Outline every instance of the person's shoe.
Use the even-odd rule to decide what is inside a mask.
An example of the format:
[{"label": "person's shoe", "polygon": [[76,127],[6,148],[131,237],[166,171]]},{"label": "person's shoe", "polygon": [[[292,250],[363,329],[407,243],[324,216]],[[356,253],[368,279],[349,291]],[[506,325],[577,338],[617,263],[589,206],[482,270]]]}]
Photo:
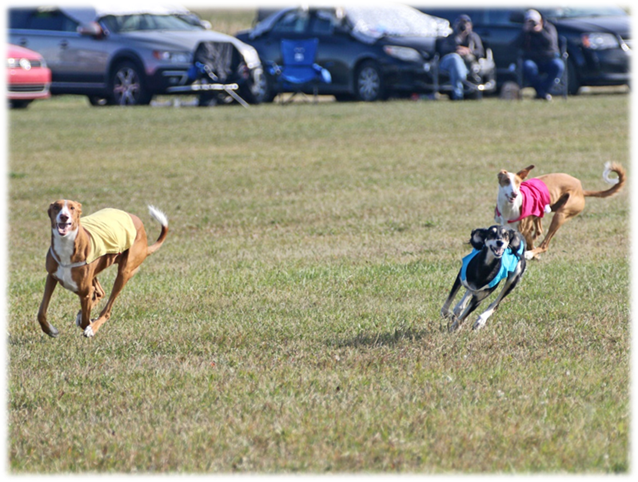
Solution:
[{"label": "person's shoe", "polygon": [[552,101],[552,96],[549,94],[545,94],[543,95],[538,95],[537,94],[536,99],[545,101],[550,102]]}]

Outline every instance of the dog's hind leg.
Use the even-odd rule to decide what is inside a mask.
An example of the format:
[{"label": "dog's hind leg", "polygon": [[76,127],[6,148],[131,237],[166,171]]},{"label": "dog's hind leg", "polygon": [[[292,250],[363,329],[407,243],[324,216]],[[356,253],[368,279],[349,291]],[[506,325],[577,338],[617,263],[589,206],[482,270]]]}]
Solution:
[{"label": "dog's hind leg", "polygon": [[450,324],[449,329],[450,332],[456,331],[464,321],[480,304],[493,290],[491,289],[475,292],[467,291],[464,296],[455,308],[454,313],[455,317],[453,323]]},{"label": "dog's hind leg", "polygon": [[503,289],[496,298],[478,318],[473,325],[473,330],[478,330],[482,328],[486,325],[487,321],[498,308],[503,299],[514,289],[520,280],[525,270],[525,266],[522,266],[518,272],[509,276]]},{"label": "dog's hind leg", "polygon": [[553,237],[561,226],[572,217],[562,212],[556,212],[553,217],[549,228],[545,237],[539,246],[536,248],[525,252],[525,259],[532,259],[536,257],[540,254],[544,252],[548,251],[549,244]]},{"label": "dog's hind leg", "polygon": [[[93,278],[92,284],[92,288],[90,298],[90,309],[92,310],[100,301],[106,295],[105,291],[97,278]],[[78,327],[82,327],[82,310],[80,310],[76,317],[76,324]]]}]

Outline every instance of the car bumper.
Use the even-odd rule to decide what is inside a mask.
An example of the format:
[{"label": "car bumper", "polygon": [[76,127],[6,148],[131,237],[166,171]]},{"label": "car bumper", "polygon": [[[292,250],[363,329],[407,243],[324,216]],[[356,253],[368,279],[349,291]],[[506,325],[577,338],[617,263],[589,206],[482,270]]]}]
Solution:
[{"label": "car bumper", "polygon": [[436,85],[434,71],[434,62],[424,62],[422,63],[391,63],[384,65],[384,81],[386,88],[396,92],[425,93],[432,92]]},{"label": "car bumper", "polygon": [[621,85],[630,83],[630,64],[631,56],[630,51],[626,51],[622,49],[609,49],[611,50],[593,51],[584,51],[583,56],[586,64],[579,69],[579,80],[582,85]]},{"label": "car bumper", "polygon": [[18,69],[7,69],[8,78],[7,89],[8,99],[15,100],[41,99],[50,97],[51,72],[47,69],[35,68],[30,70]]}]

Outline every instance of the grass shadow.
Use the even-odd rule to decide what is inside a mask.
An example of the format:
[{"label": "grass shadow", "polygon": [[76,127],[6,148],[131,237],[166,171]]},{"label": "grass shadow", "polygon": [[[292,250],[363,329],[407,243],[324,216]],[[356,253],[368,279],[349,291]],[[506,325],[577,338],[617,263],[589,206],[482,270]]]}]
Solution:
[{"label": "grass shadow", "polygon": [[338,340],[330,344],[335,347],[340,348],[378,347],[393,347],[405,341],[409,341],[413,342],[431,338],[440,332],[441,328],[419,329],[408,328],[406,329],[397,329],[390,331],[375,333],[360,333],[350,339],[342,340]]}]

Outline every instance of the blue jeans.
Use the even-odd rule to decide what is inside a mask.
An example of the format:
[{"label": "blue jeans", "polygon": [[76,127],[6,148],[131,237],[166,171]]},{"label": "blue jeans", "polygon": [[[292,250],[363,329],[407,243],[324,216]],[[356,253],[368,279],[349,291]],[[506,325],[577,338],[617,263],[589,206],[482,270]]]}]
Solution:
[{"label": "blue jeans", "polygon": [[452,99],[459,100],[463,99],[464,92],[463,85],[463,81],[466,80],[468,74],[468,70],[462,57],[455,53],[450,53],[443,57],[440,63],[440,69],[448,72],[452,87]]},{"label": "blue jeans", "polygon": [[536,91],[539,97],[545,97],[555,85],[559,83],[565,68],[565,64],[561,58],[556,58],[545,61],[537,62],[528,59],[523,62],[523,76]]}]

